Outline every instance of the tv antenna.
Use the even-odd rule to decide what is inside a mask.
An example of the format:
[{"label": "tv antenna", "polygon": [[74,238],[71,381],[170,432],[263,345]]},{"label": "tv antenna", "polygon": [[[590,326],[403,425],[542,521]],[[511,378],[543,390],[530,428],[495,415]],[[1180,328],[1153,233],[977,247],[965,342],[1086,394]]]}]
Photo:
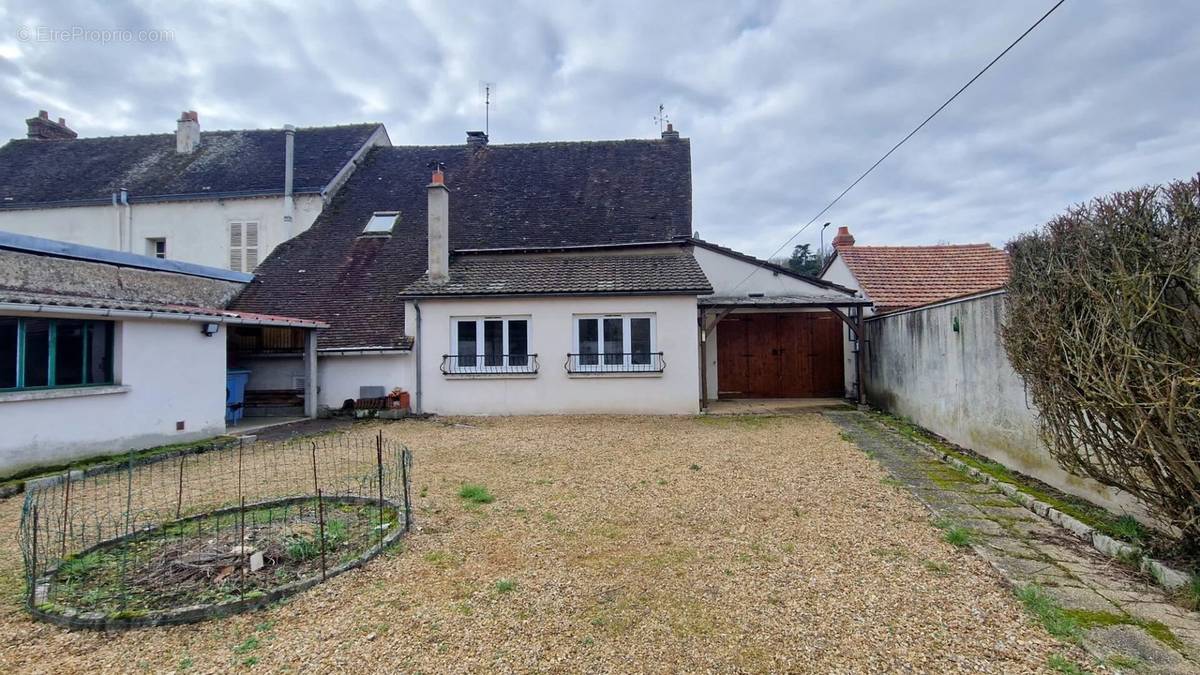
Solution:
[{"label": "tv antenna", "polygon": [[479,86],[480,94],[483,96],[485,105],[485,134],[490,134],[490,107],[491,97],[495,92],[497,88],[495,82],[480,81]]},{"label": "tv antenna", "polygon": [[664,124],[670,123],[669,116],[665,111],[665,106],[660,103],[657,109],[657,113],[653,119],[658,125],[660,134],[662,133]]}]

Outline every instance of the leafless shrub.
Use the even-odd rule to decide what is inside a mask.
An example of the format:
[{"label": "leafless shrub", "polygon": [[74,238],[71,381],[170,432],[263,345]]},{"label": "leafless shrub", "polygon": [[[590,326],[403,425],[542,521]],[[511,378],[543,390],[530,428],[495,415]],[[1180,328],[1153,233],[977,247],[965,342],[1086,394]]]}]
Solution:
[{"label": "leafless shrub", "polygon": [[1013,267],[1004,340],[1012,365],[1024,378],[1041,415],[1041,433],[1052,455],[1066,469],[1128,492],[1150,507],[1159,518],[1181,530],[1185,547],[1200,550],[1200,177],[1190,180],[1120,192],[1073,208],[1050,221],[1040,232],[1020,236],[1008,245]]}]

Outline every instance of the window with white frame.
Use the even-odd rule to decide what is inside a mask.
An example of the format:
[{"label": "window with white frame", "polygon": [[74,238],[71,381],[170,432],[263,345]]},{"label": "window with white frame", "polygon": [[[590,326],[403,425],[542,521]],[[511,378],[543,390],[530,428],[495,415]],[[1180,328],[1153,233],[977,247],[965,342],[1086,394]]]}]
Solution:
[{"label": "window with white frame", "polygon": [[164,260],[167,256],[167,243],[166,238],[146,238],[146,255]]},{"label": "window with white frame", "polygon": [[526,316],[495,316],[491,317],[456,317],[451,319],[451,353],[444,358],[443,371],[449,374],[458,373],[475,373],[496,374],[537,372],[536,355],[529,354],[529,334],[530,318]]},{"label": "window with white frame", "polygon": [[606,314],[602,315],[576,315],[573,320],[573,349],[568,358],[567,369],[572,372],[657,372],[663,370],[663,362],[657,348],[655,314]]},{"label": "window with white frame", "polygon": [[259,223],[255,221],[229,221],[229,232],[230,269],[235,271],[252,272],[257,266],[259,259]]}]

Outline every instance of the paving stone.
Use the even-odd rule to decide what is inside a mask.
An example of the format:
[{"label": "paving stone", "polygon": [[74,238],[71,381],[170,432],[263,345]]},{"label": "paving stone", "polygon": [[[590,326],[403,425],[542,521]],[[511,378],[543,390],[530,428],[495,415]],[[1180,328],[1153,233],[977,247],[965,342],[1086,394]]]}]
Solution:
[{"label": "paving stone", "polygon": [[1056,599],[1064,608],[1113,613],[1121,613],[1118,606],[1091,589],[1065,586],[1046,588],[1045,592]]},{"label": "paving stone", "polygon": [[991,505],[981,506],[977,504],[976,507],[989,516],[993,516],[1007,520],[1033,522],[1035,518],[1025,509],[1015,504],[1011,507],[1000,507]]},{"label": "paving stone", "polygon": [[1152,603],[1128,603],[1122,606],[1129,615],[1148,621],[1159,621],[1173,630],[1182,629],[1190,629],[1200,625],[1200,617],[1172,604],[1150,602]]},{"label": "paving stone", "polygon": [[988,538],[979,544],[984,548],[993,549],[1002,554],[1020,558],[1033,559],[1038,559],[1041,553],[1036,549],[1030,547],[1023,541],[1019,539],[1007,536],[995,536]]},{"label": "paving stone", "polygon": [[1087,631],[1085,639],[1093,648],[1093,652],[1102,659],[1118,655],[1135,658],[1145,663],[1147,672],[1170,674],[1181,673],[1196,673],[1194,665],[1189,663],[1178,653],[1157,640],[1138,627],[1130,625],[1117,625],[1095,628]]}]

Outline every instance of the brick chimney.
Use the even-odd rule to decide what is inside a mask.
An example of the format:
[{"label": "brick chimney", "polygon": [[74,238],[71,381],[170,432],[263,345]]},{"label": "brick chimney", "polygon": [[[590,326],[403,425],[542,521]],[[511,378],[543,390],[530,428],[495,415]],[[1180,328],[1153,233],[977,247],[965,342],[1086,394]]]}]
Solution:
[{"label": "brick chimney", "polygon": [[666,129],[661,134],[662,139],[668,141],[675,141],[679,140],[680,136],[679,132],[673,129],[673,123],[668,123]]},{"label": "brick chimney", "polygon": [[488,142],[488,135],[482,131],[467,131],[467,144],[469,148],[478,150],[479,149],[487,146]]},{"label": "brick chimney", "polygon": [[50,119],[46,110],[39,110],[37,116],[27,119],[27,138],[40,141],[71,140],[77,138],[77,133],[66,126],[66,119],[60,117],[57,122]]},{"label": "brick chimney", "polygon": [[428,274],[430,282],[437,284],[445,284],[449,279],[449,190],[445,183],[443,165],[437,161],[429,163],[433,171],[431,181],[427,188],[428,259]]},{"label": "brick chimney", "polygon": [[183,111],[177,123],[176,138],[176,152],[182,154],[187,154],[192,152],[200,146],[201,139],[197,111]]},{"label": "brick chimney", "polygon": [[855,242],[855,238],[851,235],[847,226],[839,226],[836,236],[832,239],[832,244],[835,249],[839,249],[845,247],[849,247],[853,246]]}]

